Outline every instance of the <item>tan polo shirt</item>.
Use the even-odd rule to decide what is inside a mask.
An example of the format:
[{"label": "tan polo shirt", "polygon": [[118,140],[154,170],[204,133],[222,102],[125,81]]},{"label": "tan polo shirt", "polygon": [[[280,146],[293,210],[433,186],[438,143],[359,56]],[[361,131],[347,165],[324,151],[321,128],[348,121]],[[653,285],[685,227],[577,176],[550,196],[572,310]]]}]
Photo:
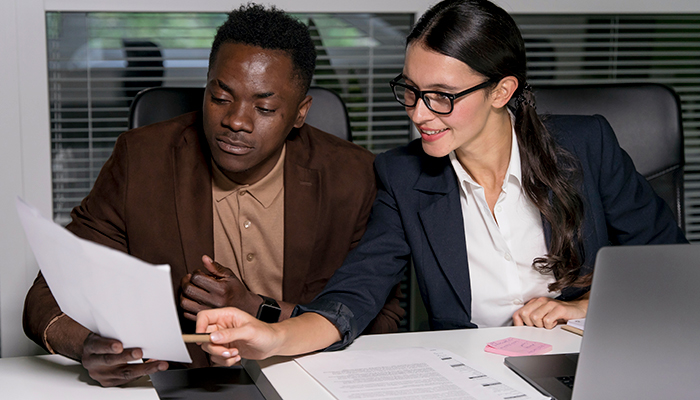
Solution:
[{"label": "tan polo shirt", "polygon": [[212,184],[214,241],[214,259],[222,265],[231,269],[252,292],[278,299],[282,299],[284,228],[284,182],[283,178],[286,144],[278,161],[269,174],[259,181],[250,185],[241,185],[231,181],[213,164]]}]

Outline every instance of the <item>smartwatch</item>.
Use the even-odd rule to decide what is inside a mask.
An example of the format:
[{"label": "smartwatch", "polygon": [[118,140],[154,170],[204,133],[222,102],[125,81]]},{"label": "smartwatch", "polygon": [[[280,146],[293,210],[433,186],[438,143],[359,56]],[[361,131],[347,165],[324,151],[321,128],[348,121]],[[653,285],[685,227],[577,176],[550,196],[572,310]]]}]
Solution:
[{"label": "smartwatch", "polygon": [[265,296],[259,295],[263,300],[262,304],[260,305],[257,313],[256,318],[264,322],[271,323],[278,322],[281,313],[281,309],[279,305],[275,299]]}]

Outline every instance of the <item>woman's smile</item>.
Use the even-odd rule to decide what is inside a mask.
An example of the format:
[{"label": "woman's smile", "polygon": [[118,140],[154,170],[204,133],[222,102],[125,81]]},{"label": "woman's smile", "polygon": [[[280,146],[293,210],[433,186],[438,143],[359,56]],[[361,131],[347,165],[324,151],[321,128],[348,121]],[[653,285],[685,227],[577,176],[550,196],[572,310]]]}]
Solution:
[{"label": "woman's smile", "polygon": [[416,127],[421,135],[422,140],[430,142],[439,140],[441,138],[448,132],[449,128],[436,129],[432,129],[425,127]]}]

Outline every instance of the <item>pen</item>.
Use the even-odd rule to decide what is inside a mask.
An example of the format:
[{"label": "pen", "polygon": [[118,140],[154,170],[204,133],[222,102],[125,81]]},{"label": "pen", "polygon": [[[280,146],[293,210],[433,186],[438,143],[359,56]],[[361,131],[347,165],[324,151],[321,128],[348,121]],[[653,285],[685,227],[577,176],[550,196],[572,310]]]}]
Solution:
[{"label": "pen", "polygon": [[186,343],[200,343],[211,342],[209,333],[196,333],[194,334],[182,334],[183,341]]},{"label": "pen", "polygon": [[583,336],[583,330],[582,330],[578,328],[567,325],[561,325],[561,329],[565,330],[578,335],[581,336]]}]

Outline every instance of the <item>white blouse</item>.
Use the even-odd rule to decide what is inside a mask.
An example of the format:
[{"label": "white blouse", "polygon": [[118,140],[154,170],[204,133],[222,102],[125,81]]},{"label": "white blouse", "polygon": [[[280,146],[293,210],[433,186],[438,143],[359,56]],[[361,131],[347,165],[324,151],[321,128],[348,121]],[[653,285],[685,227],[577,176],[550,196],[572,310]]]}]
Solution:
[{"label": "white blouse", "polygon": [[499,197],[494,208],[495,217],[491,214],[485,198],[484,188],[475,182],[458,161],[453,151],[449,156],[460,183],[460,199],[463,216],[471,284],[471,321],[480,327],[512,325],[512,316],[524,303],[533,298],[542,296],[557,297],[560,292],[549,292],[547,286],[555,280],[552,274],[541,274],[532,267],[533,259],[547,254],[543,226],[540,212],[523,191],[521,183],[521,169],[518,143],[513,129],[511,153],[508,169]]}]

